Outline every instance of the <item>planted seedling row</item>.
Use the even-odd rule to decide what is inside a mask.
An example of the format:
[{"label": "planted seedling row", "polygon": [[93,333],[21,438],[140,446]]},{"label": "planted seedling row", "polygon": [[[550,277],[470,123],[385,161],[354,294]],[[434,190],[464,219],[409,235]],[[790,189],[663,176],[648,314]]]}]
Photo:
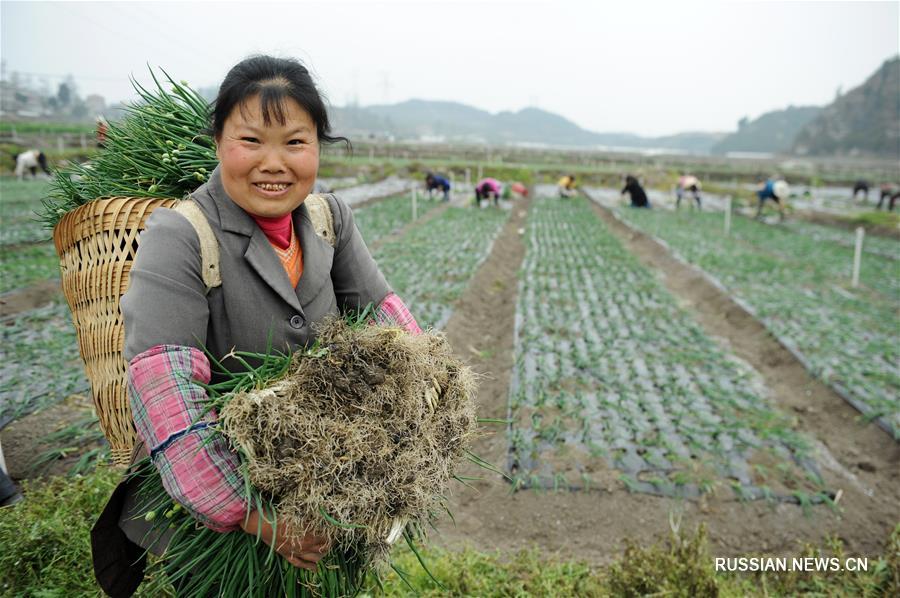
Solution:
[{"label": "planted seedling row", "polygon": [[620,481],[633,490],[663,495],[694,496],[725,486],[742,499],[824,496],[821,481],[803,438],[793,430],[792,421],[772,407],[753,370],[719,348],[615,239],[583,200],[558,200],[539,190],[530,212],[525,236],[526,252],[521,271],[517,309],[514,374],[510,392],[509,470],[518,487],[595,488]]},{"label": "planted seedling row", "polygon": [[844,393],[866,418],[880,418],[880,423],[900,440],[900,348],[896,341],[896,331],[900,329],[900,261],[869,255],[863,261],[859,288],[851,287],[852,249],[837,243],[827,242],[777,226],[770,226],[743,219],[735,219],[731,237],[724,237],[719,218],[695,213],[683,217],[633,210],[621,210],[620,215],[635,226],[664,240],[685,259],[710,273],[747,304],[768,328],[789,347],[800,355],[815,375]]},{"label": "planted seedling row", "polygon": [[379,266],[396,293],[404,299],[422,327],[442,328],[450,317],[453,304],[463,292],[477,269],[490,252],[493,242],[509,215],[509,211],[487,210],[475,210],[451,207],[438,217],[411,230],[401,238],[381,246],[374,254]]},{"label": "planted seedling row", "polygon": [[[366,243],[370,245],[382,238],[395,232],[412,221],[411,194],[402,194],[383,199],[373,203],[362,206],[354,210],[354,217],[357,225]],[[430,205],[418,205],[418,216],[423,215]]]}]

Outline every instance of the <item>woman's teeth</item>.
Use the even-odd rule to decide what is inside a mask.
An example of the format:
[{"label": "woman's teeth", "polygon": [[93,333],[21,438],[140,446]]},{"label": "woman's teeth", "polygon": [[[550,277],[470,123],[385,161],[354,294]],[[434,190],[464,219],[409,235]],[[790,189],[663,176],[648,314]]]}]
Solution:
[{"label": "woman's teeth", "polygon": [[277,192],[278,191],[282,191],[290,185],[281,183],[276,184],[259,183],[255,185],[264,190]]}]

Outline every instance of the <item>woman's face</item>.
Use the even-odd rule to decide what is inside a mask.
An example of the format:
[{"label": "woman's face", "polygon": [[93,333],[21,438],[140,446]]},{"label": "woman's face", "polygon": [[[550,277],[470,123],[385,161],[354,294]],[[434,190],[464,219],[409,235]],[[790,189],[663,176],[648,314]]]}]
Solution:
[{"label": "woman's face", "polygon": [[293,211],[304,201],[314,186],[319,162],[319,148],[316,125],[307,112],[295,101],[289,98],[284,100],[283,109],[286,123],[280,124],[274,117],[267,126],[263,121],[259,97],[255,96],[246,100],[243,106],[237,105],[224,122],[223,130],[217,141],[216,154],[220,162],[222,181],[226,192],[239,206],[252,215],[267,217],[280,217]]}]

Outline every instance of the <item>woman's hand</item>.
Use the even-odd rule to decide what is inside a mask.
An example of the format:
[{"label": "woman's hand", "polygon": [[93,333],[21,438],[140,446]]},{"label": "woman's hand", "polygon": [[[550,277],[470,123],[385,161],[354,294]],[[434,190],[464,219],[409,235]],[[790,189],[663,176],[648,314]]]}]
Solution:
[{"label": "woman's hand", "polygon": [[[290,528],[282,521],[278,519],[276,540],[278,545],[273,547],[278,553],[296,567],[315,571],[318,563],[329,549],[328,541],[324,538],[309,534],[298,539],[291,539]],[[240,525],[244,532],[257,536],[257,533],[266,544],[272,546],[275,529],[265,517],[261,517],[258,511],[254,510],[249,513],[247,517]]]}]

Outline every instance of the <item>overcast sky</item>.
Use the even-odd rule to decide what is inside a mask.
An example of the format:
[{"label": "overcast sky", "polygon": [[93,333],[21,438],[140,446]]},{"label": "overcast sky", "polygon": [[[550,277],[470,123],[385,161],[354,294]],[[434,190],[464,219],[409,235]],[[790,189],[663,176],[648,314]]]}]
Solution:
[{"label": "overcast sky", "polygon": [[202,2],[1,2],[0,6],[2,58],[8,75],[13,71],[31,74],[36,84],[44,78],[53,90],[69,72],[76,78],[80,94],[101,93],[109,102],[133,97],[128,76],[148,81],[147,64],[163,67],[176,78],[188,80],[194,87],[218,85],[230,66],[247,55],[262,52],[300,58],[311,68],[333,105],[396,102],[412,98],[453,100],[494,112],[534,106],[560,114],[583,127],[600,132],[622,131],[656,136],[690,130],[733,131],[739,118],[793,105],[827,104],[840,86],[846,91],[862,83],[884,60],[900,51],[900,2],[687,2],[593,1],[397,2],[293,2],[289,4]]}]

